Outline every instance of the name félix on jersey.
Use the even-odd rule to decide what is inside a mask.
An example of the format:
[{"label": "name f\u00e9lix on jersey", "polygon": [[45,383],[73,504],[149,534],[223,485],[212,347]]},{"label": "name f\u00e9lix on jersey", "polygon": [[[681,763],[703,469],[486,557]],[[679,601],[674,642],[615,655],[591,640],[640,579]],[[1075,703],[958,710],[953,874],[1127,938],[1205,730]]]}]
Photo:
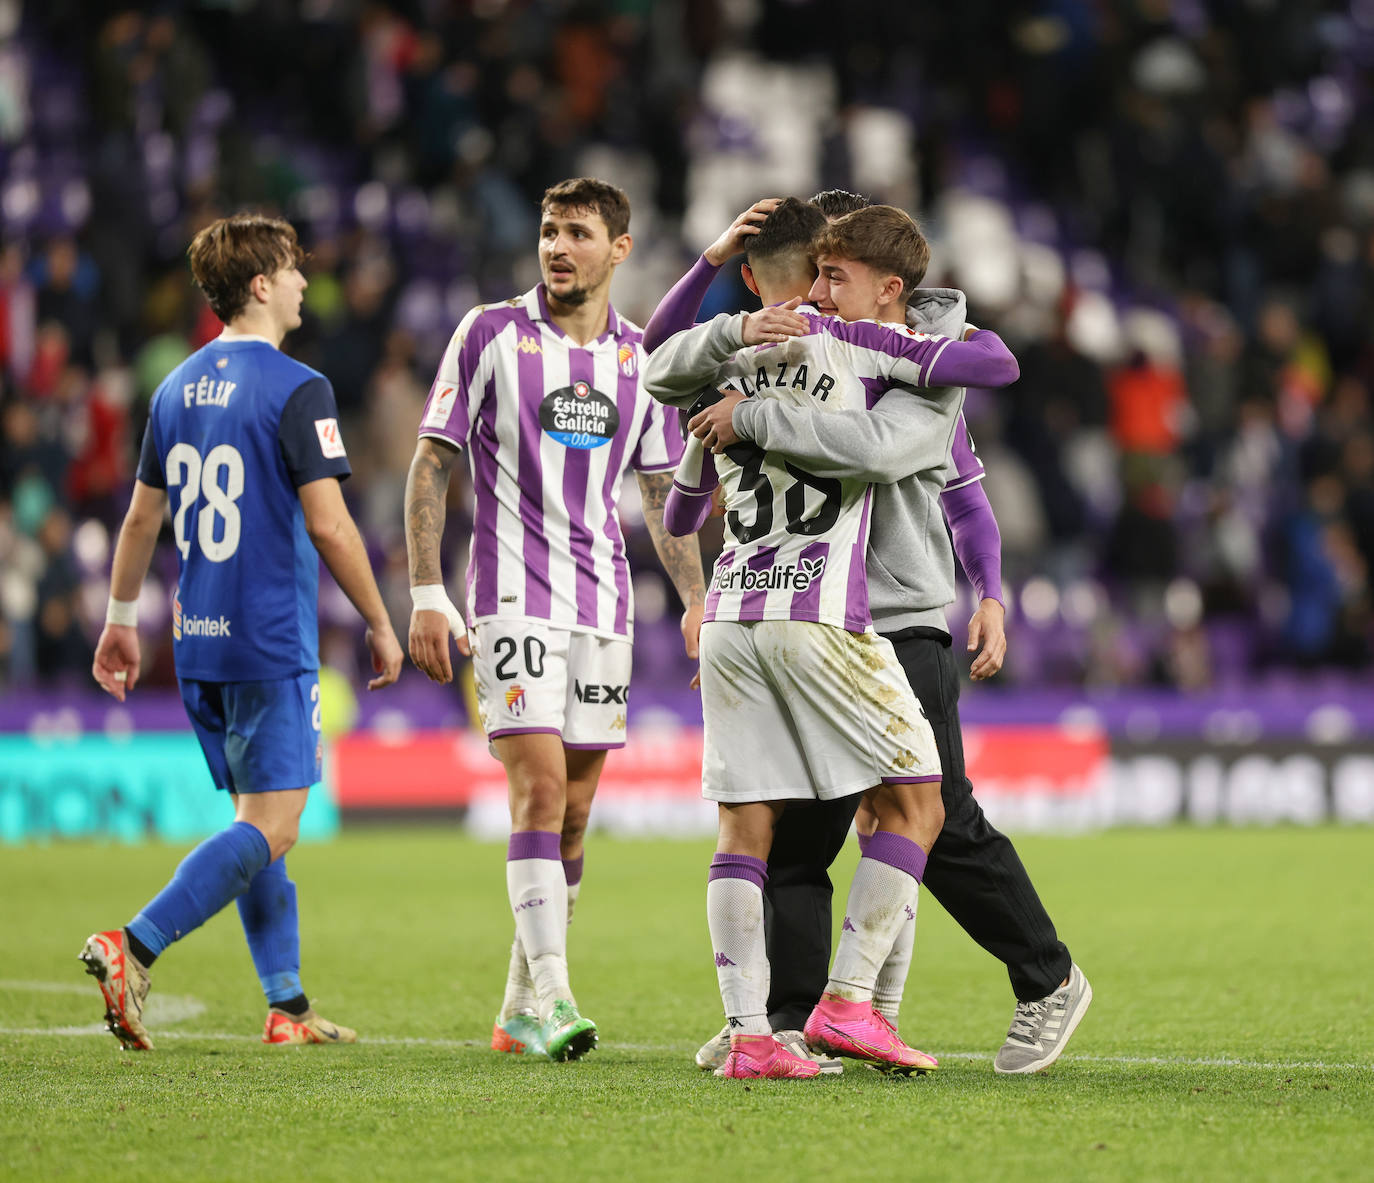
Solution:
[{"label": "name f\u00e9lix on jersey", "polygon": [[807,363],[802,362],[793,367],[792,363],[785,360],[758,366],[752,379],[742,376],[732,377],[744,394],[751,396],[761,390],[788,387],[808,392],[813,397],[825,402],[836,383],[835,377],[823,372],[813,385],[810,380]]},{"label": "name f\u00e9lix on jersey", "polygon": [[183,390],[184,406],[188,408],[192,405],[226,407],[237,385],[235,382],[223,379],[214,379],[207,375],[202,375],[196,383],[184,383]]}]

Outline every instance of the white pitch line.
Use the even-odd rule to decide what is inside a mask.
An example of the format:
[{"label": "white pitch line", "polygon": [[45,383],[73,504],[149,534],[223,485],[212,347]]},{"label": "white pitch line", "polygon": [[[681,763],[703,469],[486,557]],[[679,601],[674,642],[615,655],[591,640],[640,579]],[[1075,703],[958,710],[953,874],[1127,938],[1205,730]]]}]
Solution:
[{"label": "white pitch line", "polygon": [[[200,1016],[206,1009],[205,1004],[193,996],[154,994],[149,998],[145,1012],[147,1022],[159,1026],[175,1024]],[[58,994],[76,994],[99,998],[99,987],[92,981],[85,984],[31,980],[2,980],[0,984],[0,991]],[[103,1024],[56,1028],[65,1034],[81,1034],[104,1033],[106,1029]]]},{"label": "white pitch line", "polygon": [[[1077,1055],[1068,1053],[1062,1062],[1066,1065],[1073,1062],[1130,1066],[1213,1067],[1274,1071],[1297,1070],[1339,1071],[1374,1071],[1374,1063],[1354,1063],[1311,1061],[1257,1061],[1222,1058],[1189,1058]],[[366,1046],[413,1046],[455,1050],[483,1049],[486,1041],[411,1037],[381,1037],[361,1037],[357,1043]],[[44,1028],[16,1028],[0,1027],[0,1036],[108,1036],[104,1025]],[[239,1042],[260,1042],[260,1036],[219,1032],[151,1031],[155,1039],[197,1040]],[[608,1050],[631,1051],[670,1055],[686,1055],[686,1049],[682,1046],[606,1042],[602,1046]],[[953,1060],[986,1061],[993,1057],[987,1052],[939,1052],[941,1058]]]},{"label": "white pitch line", "polygon": [[0,980],[0,991],[53,993],[58,994],[77,994],[88,995],[92,988],[91,984],[40,981]]}]

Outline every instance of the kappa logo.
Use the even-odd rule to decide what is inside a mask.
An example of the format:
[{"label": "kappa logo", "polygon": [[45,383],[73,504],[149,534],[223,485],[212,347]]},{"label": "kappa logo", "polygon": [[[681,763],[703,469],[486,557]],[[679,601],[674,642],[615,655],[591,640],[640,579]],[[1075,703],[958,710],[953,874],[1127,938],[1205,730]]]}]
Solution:
[{"label": "kappa logo", "polygon": [[842,931],[855,932],[857,931],[847,914],[843,920]]},{"label": "kappa logo", "polygon": [[733,967],[737,964],[731,960],[723,952],[716,952],[715,957],[715,964],[717,968]]},{"label": "kappa logo", "polygon": [[633,345],[627,343],[621,345],[618,351],[618,360],[621,370],[626,376],[631,377],[636,373],[637,367],[636,351]]},{"label": "kappa logo", "polygon": [[611,723],[610,729],[614,731],[626,731],[626,718],[624,713],[619,713]]},{"label": "kappa logo", "polygon": [[542,354],[542,348],[539,342],[536,338],[527,336],[522,336],[517,344],[516,349],[518,353],[529,355],[538,355]]},{"label": "kappa logo", "polygon": [[526,693],[524,688],[516,683],[506,689],[505,698],[507,708],[510,714],[517,717],[523,714],[526,706]]}]

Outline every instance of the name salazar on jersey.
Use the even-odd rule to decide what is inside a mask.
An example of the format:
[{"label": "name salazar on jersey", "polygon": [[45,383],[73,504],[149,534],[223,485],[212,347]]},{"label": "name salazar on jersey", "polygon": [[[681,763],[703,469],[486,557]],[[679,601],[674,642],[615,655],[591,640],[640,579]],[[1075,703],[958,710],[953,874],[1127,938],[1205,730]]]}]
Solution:
[{"label": "name salazar on jersey", "polygon": [[824,574],[827,561],[825,556],[803,558],[796,564],[779,565],[765,570],[756,570],[746,567],[717,569],[712,582],[715,589],[724,592],[786,590],[804,592]]},{"label": "name salazar on jersey", "polygon": [[582,450],[603,446],[614,436],[620,425],[620,415],[616,405],[612,400],[582,380],[558,389],[547,394],[539,408],[540,427],[551,437],[567,447]]}]

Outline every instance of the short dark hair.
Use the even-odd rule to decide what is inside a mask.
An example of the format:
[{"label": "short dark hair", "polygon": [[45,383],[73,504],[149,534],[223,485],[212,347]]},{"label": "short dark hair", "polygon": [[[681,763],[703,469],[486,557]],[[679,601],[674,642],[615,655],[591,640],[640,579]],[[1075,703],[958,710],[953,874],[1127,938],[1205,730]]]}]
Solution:
[{"label": "short dark hair", "polygon": [[859,209],[866,208],[872,204],[868,197],[840,189],[830,189],[819,192],[810,199],[812,203],[818,206],[826,217],[832,220]]},{"label": "short dark hair", "polygon": [[285,220],[261,214],[247,213],[220,218],[201,229],[195,236],[188,251],[193,276],[217,317],[227,324],[243,311],[250,297],[252,280],[258,275],[269,275],[288,267],[298,267],[306,257],[293,226]]},{"label": "short dark hair", "polygon": [[595,178],[582,177],[561,181],[546,190],[541,203],[541,216],[552,208],[593,211],[600,216],[608,230],[609,238],[614,239],[628,233],[631,213],[628,197],[620,188]]},{"label": "short dark hair", "polygon": [[747,239],[746,256],[751,266],[758,260],[775,257],[793,251],[810,255],[812,239],[827,225],[825,216],[815,204],[793,197],[786,197],[765,219],[758,234]]},{"label": "short dark hair", "polygon": [[916,221],[902,209],[886,205],[871,205],[847,214],[828,224],[817,237],[813,247],[816,257],[832,256],[862,263],[885,275],[896,275],[903,281],[902,300],[907,303],[925,275],[930,259],[929,245]]}]

